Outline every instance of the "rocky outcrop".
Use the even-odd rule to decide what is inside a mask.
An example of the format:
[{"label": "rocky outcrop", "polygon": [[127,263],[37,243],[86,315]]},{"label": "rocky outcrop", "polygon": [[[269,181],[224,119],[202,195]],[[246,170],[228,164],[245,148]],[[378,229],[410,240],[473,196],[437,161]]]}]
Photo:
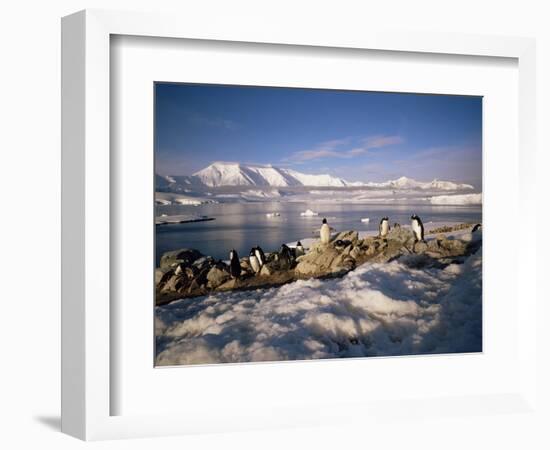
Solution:
[{"label": "rocky outcrop", "polygon": [[[276,286],[300,279],[335,277],[342,276],[365,262],[378,263],[388,262],[398,258],[408,265],[416,267],[444,266],[453,262],[460,262],[462,258],[476,251],[481,245],[481,231],[466,233],[458,240],[441,233],[457,230],[440,229],[438,235],[422,242],[416,241],[411,229],[403,227],[393,227],[385,238],[375,237],[359,238],[357,231],[347,231],[339,233],[327,245],[320,242],[314,244],[302,255],[296,258],[294,252],[286,246],[282,246],[280,251],[269,254],[267,262],[256,275],[251,268],[248,258],[241,258],[241,275],[237,280],[231,277],[228,265],[192,249],[181,249],[162,255],[160,267],[156,269],[155,276],[157,305],[164,304],[177,299],[200,296],[213,292],[254,289]],[[461,224],[461,229],[467,229],[471,224]],[[426,235],[435,233],[427,231]]]},{"label": "rocky outcrop", "polygon": [[160,261],[160,268],[172,267],[180,263],[185,264],[190,264],[203,256],[200,252],[194,249],[181,249],[169,252],[163,254]]},{"label": "rocky outcrop", "polygon": [[217,264],[216,266],[212,267],[209,271],[207,275],[207,287],[210,289],[215,289],[223,284],[231,278],[231,276],[229,272],[229,268],[224,264]]}]

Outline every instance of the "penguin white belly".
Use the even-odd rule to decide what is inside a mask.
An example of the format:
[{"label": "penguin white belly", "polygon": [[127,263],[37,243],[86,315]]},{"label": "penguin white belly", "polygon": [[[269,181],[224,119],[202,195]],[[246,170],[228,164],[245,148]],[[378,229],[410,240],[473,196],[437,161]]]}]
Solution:
[{"label": "penguin white belly", "polygon": [[417,240],[422,240],[422,237],[421,228],[418,222],[419,221],[414,220],[412,223],[412,229],[415,236]]},{"label": "penguin white belly", "polygon": [[389,225],[387,221],[383,221],[381,225],[381,236],[386,236],[388,233]]},{"label": "penguin white belly", "polygon": [[324,244],[328,244],[330,240],[330,229],[328,225],[329,224],[323,224],[321,227],[320,234],[321,242]]},{"label": "penguin white belly", "polygon": [[249,259],[250,264],[254,272],[257,273],[259,272],[261,268],[257,258],[256,256],[250,256]]},{"label": "penguin white belly", "polygon": [[258,264],[260,268],[262,267],[265,261],[263,260],[261,252],[259,250],[255,250],[255,254]]}]

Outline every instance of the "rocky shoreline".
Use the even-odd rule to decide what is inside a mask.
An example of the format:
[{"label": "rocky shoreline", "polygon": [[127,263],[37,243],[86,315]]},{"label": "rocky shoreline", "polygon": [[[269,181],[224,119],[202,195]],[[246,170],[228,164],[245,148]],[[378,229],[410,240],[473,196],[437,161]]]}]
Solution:
[{"label": "rocky shoreline", "polygon": [[[254,273],[247,257],[240,258],[241,274],[240,278],[231,278],[228,264],[205,255],[194,249],[180,249],[163,254],[160,261],[160,267],[155,270],[156,306],[164,305],[176,300],[207,295],[215,292],[251,290],[279,286],[299,279],[340,277],[366,262],[387,262],[401,257],[406,258],[408,264],[417,267],[442,267],[457,262],[475,252],[481,245],[481,231],[467,232],[473,228],[474,224],[460,224],[452,226],[446,226],[426,231],[426,235],[437,235],[424,242],[416,242],[410,228],[394,226],[385,238],[371,237],[360,239],[357,231],[345,231],[334,236],[328,244],[316,243],[310,246],[305,254],[289,261],[285,258],[281,258],[278,252],[269,253],[267,261],[259,273]],[[465,230],[464,236],[459,240],[444,234]]]}]

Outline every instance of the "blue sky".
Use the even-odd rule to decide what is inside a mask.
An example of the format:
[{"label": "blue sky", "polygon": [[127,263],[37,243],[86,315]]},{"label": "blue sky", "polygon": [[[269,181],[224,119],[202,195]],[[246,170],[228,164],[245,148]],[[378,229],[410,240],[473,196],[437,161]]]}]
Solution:
[{"label": "blue sky", "polygon": [[426,181],[436,178],[470,183],[481,189],[482,99],[478,97],[278,88],[157,83],[155,87],[155,155],[157,172],[166,175],[189,175],[215,161],[232,161],[288,167],[306,173],[327,173],[352,181],[382,181],[404,176]]}]

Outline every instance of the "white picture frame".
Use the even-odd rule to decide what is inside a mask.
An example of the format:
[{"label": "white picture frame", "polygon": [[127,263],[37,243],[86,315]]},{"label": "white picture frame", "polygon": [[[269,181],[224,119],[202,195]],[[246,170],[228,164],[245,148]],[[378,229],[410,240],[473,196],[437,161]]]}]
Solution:
[{"label": "white picture frame", "polygon": [[[338,49],[364,49],[382,51],[509,58],[517,60],[519,81],[518,117],[519,143],[519,181],[517,187],[518,211],[525,221],[536,223],[534,185],[529,181],[535,170],[535,43],[533,39],[432,33],[405,33],[372,29],[365,32],[332,33],[328,30],[267,28],[262,24],[250,23],[245,27],[234,28],[230,23],[211,26],[183,17],[169,15],[87,10],[65,17],[62,22],[62,173],[62,431],[85,440],[154,436],[215,431],[227,431],[328,423],[335,420],[348,421],[375,416],[377,411],[388,414],[392,406],[383,402],[330,405],[330,411],[318,404],[305,404],[300,408],[290,405],[279,405],[269,413],[237,411],[233,420],[224,420],[222,415],[207,416],[194,413],[113,415],[112,394],[117,387],[111,377],[111,366],[116,355],[112,350],[110,337],[114,333],[110,298],[113,292],[110,277],[111,253],[111,185],[117,174],[111,172],[110,149],[111,142],[110,119],[111,96],[110,87],[110,41],[112,35],[154,37],[263,44],[279,44]],[[504,403],[514,412],[523,412],[535,407],[536,391],[536,317],[532,313],[536,308],[535,270],[536,248],[533,239],[518,249],[518,259],[533,261],[529,269],[519,265],[515,282],[522,287],[522,301],[518,302],[517,339],[520,365],[517,382],[511,390],[489,396],[480,394],[456,398],[408,399],[404,407],[413,414],[431,402],[438,407],[440,414],[469,414],[498,412]],[[263,372],[277,370],[275,366],[262,365]],[[309,365],[307,369],[312,374],[322,366]],[[237,420],[252,415],[254,420]]]}]

